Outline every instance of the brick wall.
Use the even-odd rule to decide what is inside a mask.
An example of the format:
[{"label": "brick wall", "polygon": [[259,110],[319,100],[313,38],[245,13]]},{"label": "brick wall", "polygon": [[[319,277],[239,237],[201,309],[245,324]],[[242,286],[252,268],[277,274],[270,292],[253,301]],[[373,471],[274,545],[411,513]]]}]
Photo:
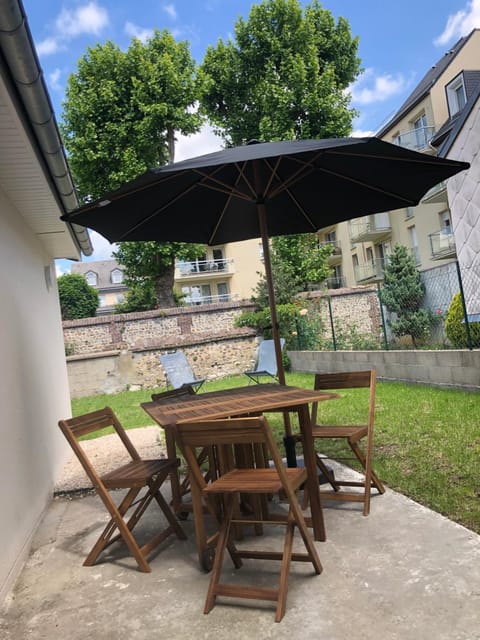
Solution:
[{"label": "brick wall", "polygon": [[245,303],[223,304],[107,316],[64,322],[64,337],[67,354],[67,366],[72,397],[118,392],[128,389],[142,388],[149,389],[165,385],[165,376],[159,361],[159,354],[179,348],[184,351],[197,378],[213,379],[241,373],[254,365],[258,342],[254,330],[234,327],[235,318],[243,311],[252,309],[252,305]]}]

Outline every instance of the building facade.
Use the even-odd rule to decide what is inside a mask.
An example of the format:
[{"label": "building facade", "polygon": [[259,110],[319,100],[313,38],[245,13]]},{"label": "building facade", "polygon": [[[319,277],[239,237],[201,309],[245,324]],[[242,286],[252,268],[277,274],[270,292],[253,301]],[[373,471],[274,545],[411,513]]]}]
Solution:
[{"label": "building facade", "polygon": [[[456,259],[456,248],[446,183],[441,183],[429,191],[418,206],[361,217],[319,230],[319,242],[334,244],[335,250],[329,261],[333,271],[327,286],[332,288],[349,287],[383,281],[383,270],[394,245],[401,244],[409,247],[418,269],[427,280],[431,276],[436,278],[440,272],[450,275]],[[391,119],[376,135],[383,140],[424,153],[436,155],[440,144],[480,83],[480,30],[476,29],[456,43],[426,74]],[[443,312],[458,287],[458,280],[440,303],[440,307]]]},{"label": "building facade", "polygon": [[[192,261],[176,261],[174,289],[183,296],[183,301],[186,306],[246,300],[250,299],[260,276],[264,271],[262,244],[260,240],[255,239],[212,247],[205,247],[205,253]],[[114,259],[102,261],[95,261],[72,264],[71,272],[83,275],[89,284],[98,290],[99,302],[98,315],[114,312],[115,305],[124,301],[128,289],[125,285],[122,267]]]}]

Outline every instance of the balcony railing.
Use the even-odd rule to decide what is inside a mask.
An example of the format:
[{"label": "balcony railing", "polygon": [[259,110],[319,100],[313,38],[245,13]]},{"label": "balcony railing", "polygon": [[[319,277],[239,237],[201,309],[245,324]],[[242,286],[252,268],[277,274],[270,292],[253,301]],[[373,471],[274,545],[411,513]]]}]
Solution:
[{"label": "balcony railing", "polygon": [[420,151],[429,149],[429,141],[433,138],[435,131],[435,127],[429,126],[422,127],[405,132],[399,135],[394,141],[397,145],[410,149]]},{"label": "balcony railing", "polygon": [[383,279],[385,264],[386,266],[386,259],[376,259],[366,264],[354,266],[354,272],[357,283],[368,281],[377,281]]},{"label": "balcony railing", "polygon": [[352,244],[371,241],[375,242],[390,237],[391,233],[390,217],[388,212],[381,213],[363,217],[349,223],[349,233]]},{"label": "balcony railing", "polygon": [[330,241],[320,241],[318,244],[320,248],[327,246],[333,246],[333,250],[331,254],[327,259],[328,264],[335,264],[341,262],[342,256],[342,252],[341,245],[340,241],[336,240]]},{"label": "balcony railing", "polygon": [[448,196],[447,192],[446,181],[442,181],[436,185],[431,188],[425,195],[422,199],[423,203],[431,204],[440,203],[448,203]]},{"label": "balcony railing", "polygon": [[451,231],[445,230],[441,230],[429,235],[429,239],[432,259],[435,260],[452,258],[456,256],[456,247],[454,237]]},{"label": "balcony railing", "polygon": [[326,279],[325,281],[325,285],[327,289],[338,289],[342,288],[346,286],[346,282],[344,277],[342,276],[333,276],[331,277]]},{"label": "balcony railing", "polygon": [[191,262],[179,261],[176,264],[179,278],[185,278],[194,277],[198,275],[203,276],[207,275],[226,274],[232,274],[234,271],[234,263],[233,259],[218,259],[214,260],[194,261]]},{"label": "balcony railing", "polygon": [[238,295],[234,294],[226,293],[227,294],[213,295],[203,295],[199,294],[187,295],[182,300],[183,304],[187,306],[202,305],[212,304],[224,302],[229,302],[233,301],[238,300]]}]

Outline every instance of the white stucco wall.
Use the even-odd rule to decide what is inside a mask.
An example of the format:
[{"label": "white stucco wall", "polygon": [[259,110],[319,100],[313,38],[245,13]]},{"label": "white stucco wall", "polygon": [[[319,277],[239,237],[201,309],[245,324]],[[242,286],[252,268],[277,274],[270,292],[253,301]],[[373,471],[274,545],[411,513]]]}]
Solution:
[{"label": "white stucco wall", "polygon": [[[18,574],[28,551],[32,535],[51,497],[54,479],[70,453],[57,424],[59,419],[70,415],[70,403],[60,314],[54,269],[50,256],[46,255],[41,244],[0,189],[0,424],[0,495],[1,515],[0,538],[0,602],[4,599]],[[47,287],[44,268],[52,264],[52,286]]]},{"label": "white stucco wall", "polygon": [[471,314],[480,314],[480,100],[478,100],[449,152],[447,157],[471,163],[470,168],[449,179],[447,187],[458,259],[461,269],[467,312]]}]

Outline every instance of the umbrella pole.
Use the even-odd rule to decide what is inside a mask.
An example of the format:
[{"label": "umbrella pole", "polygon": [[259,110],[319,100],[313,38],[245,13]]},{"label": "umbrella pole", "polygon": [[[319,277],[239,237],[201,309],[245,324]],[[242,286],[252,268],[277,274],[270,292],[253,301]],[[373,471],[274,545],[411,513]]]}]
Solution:
[{"label": "umbrella pole", "polygon": [[[270,310],[272,326],[272,336],[274,341],[279,383],[285,385],[285,376],[279,332],[272,272],[271,268],[270,249],[266,220],[265,205],[259,202],[258,207],[259,223],[261,234],[266,279]],[[285,429],[284,444],[288,467],[297,467],[297,462],[295,448],[295,439],[293,438],[289,413],[285,411],[284,415],[284,425]]]}]

